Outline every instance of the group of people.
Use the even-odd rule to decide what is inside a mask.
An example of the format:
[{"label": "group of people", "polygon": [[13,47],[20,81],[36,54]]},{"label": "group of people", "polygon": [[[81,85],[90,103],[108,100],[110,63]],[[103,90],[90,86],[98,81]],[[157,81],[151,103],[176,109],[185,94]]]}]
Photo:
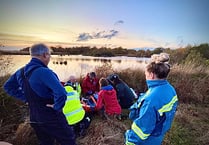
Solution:
[{"label": "group of people", "polygon": [[177,107],[178,99],[175,90],[171,84],[167,81],[167,77],[170,71],[169,59],[169,55],[164,53],[157,55],[153,55],[150,62],[145,69],[145,75],[148,88],[147,92],[136,101],[134,100],[135,95],[129,86],[116,74],[111,74],[105,78],[106,77],[97,78],[96,73],[92,72],[88,73],[82,81],[81,85],[77,82],[75,77],[71,76],[67,82],[61,83],[56,74],[52,70],[47,67],[50,60],[50,49],[45,44],[39,43],[41,44],[34,44],[30,49],[31,61],[22,68],[18,70],[5,82],[4,87],[5,91],[11,96],[18,98],[29,105],[30,115],[30,123],[35,131],[41,145],[53,145],[56,141],[62,145],[76,145],[76,137],[83,134],[85,129],[89,127],[91,120],[91,118],[83,107],[80,101],[81,97],[87,97],[96,94],[97,100],[93,110],[102,112],[106,118],[116,118],[120,120],[122,109],[129,109],[130,111],[129,117],[133,122],[130,130],[127,130],[125,134],[125,145],[160,145],[166,132],[170,129],[175,113]]}]

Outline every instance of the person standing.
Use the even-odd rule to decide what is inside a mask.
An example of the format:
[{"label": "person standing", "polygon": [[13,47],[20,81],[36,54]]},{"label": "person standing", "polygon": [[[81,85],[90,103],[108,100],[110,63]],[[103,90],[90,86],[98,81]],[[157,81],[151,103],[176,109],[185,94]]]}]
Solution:
[{"label": "person standing", "polygon": [[168,64],[169,58],[169,54],[162,53],[162,54],[152,57],[152,61],[146,66],[145,71],[146,81],[148,88],[145,94],[138,99],[136,103],[133,104],[130,108],[130,112],[129,117],[133,122],[130,130],[127,130],[125,134],[125,145],[159,145],[161,144],[166,133],[171,127],[177,107],[178,101],[177,95],[175,90],[173,86],[167,81],[167,77],[170,71],[170,65]]},{"label": "person standing", "polygon": [[65,101],[67,97],[67,93],[64,88],[61,84],[57,76],[53,71],[48,68],[48,65],[50,61],[50,51],[48,47],[44,44],[40,43],[41,44],[35,44],[30,48],[30,52],[31,58],[30,62],[22,68],[18,70],[6,81],[4,85],[4,89],[9,95],[21,100],[24,102],[28,103],[29,107],[30,115],[30,124],[35,131],[38,139],[41,145],[53,145],[55,142],[55,140],[62,145],[75,145],[75,136],[72,129],[68,124],[64,114],[63,115],[62,109],[65,104]]}]

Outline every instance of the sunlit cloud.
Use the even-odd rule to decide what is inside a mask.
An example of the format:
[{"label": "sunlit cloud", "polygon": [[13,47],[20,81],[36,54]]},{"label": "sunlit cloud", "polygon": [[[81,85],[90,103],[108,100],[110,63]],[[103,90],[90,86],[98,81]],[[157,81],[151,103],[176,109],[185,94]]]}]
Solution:
[{"label": "sunlit cloud", "polygon": [[87,41],[91,39],[105,39],[103,38],[107,39],[111,39],[113,37],[117,36],[119,33],[119,31],[115,30],[111,30],[107,31],[104,31],[94,32],[90,34],[91,33],[80,33],[78,37],[77,36],[77,41]]}]

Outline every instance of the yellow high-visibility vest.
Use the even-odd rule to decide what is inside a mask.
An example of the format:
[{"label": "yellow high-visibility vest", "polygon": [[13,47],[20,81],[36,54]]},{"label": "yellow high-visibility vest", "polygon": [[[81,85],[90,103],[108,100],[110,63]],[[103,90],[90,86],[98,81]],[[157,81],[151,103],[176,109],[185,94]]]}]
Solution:
[{"label": "yellow high-visibility vest", "polygon": [[77,123],[83,119],[85,115],[85,110],[83,108],[81,103],[80,102],[80,98],[78,92],[74,90],[71,86],[65,86],[65,89],[67,93],[67,100],[66,98],[65,106],[63,108],[63,112],[67,120],[69,125],[72,125]]}]

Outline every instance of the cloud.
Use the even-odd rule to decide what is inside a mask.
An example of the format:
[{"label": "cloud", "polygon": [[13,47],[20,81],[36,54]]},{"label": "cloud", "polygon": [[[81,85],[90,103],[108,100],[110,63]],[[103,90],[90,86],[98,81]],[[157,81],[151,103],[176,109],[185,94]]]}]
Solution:
[{"label": "cloud", "polygon": [[111,39],[113,37],[117,36],[119,32],[120,31],[115,30],[111,29],[113,30],[105,31],[93,32],[92,34],[88,33],[80,33],[78,37],[77,36],[77,41],[87,41],[91,39],[105,39],[103,38],[107,39]]},{"label": "cloud", "polygon": [[123,20],[119,20],[117,21],[116,21],[114,25],[124,24],[123,23],[125,22]]}]

